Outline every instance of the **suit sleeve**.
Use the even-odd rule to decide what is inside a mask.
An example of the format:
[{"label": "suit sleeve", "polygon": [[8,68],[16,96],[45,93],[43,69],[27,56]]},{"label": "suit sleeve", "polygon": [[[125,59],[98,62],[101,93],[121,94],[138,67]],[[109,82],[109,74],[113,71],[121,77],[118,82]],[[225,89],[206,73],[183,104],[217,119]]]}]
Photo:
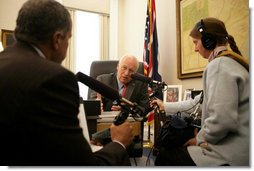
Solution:
[{"label": "suit sleeve", "polygon": [[62,71],[44,81],[38,89],[38,99],[34,99],[38,107],[43,107],[43,111],[39,113],[35,121],[36,125],[40,124],[42,128],[39,131],[37,138],[44,141],[40,145],[40,150],[45,160],[51,161],[55,164],[60,165],[128,165],[129,163],[128,155],[125,149],[116,143],[112,143],[96,153],[92,153],[90,146],[82,134],[82,130],[79,126],[79,121],[77,117],[79,106],[79,93],[77,81],[74,74],[68,71]]}]

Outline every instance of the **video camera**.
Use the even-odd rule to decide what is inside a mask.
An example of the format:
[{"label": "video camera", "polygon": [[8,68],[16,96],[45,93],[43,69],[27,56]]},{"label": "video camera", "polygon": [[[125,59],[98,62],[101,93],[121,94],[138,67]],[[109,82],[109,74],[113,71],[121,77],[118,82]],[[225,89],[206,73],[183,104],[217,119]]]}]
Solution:
[{"label": "video camera", "polygon": [[[135,135],[133,140],[132,142],[126,149],[128,153],[129,157],[141,157],[143,154],[143,143],[142,139],[139,135]],[[96,133],[92,134],[92,140],[96,142],[100,142],[102,145],[106,145],[107,143],[111,142],[110,128],[108,128]],[[130,113],[131,110],[133,114],[133,110],[128,109],[127,111],[125,106],[120,113],[114,118],[113,122],[115,125],[119,125],[126,121],[126,119],[130,116],[134,117],[134,118],[136,117],[131,114]]]}]

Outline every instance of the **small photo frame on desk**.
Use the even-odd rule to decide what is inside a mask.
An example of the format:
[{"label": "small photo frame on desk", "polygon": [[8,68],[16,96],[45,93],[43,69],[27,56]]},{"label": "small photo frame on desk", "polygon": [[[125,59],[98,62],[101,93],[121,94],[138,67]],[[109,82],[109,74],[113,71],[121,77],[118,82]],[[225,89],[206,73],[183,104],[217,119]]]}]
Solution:
[{"label": "small photo frame on desk", "polygon": [[167,102],[177,102],[181,101],[182,91],[182,85],[167,85],[166,90],[165,92],[164,90],[164,95],[163,99],[165,99],[162,101]]},{"label": "small photo frame on desk", "polygon": [[184,92],[184,98],[183,99],[184,101],[187,100],[191,99],[191,95],[193,90],[195,89],[193,88],[189,89],[186,89]]},{"label": "small photo frame on desk", "polygon": [[14,31],[10,30],[1,29],[1,41],[3,45],[4,50],[7,46],[11,45],[15,40],[14,37]]},{"label": "small photo frame on desk", "polygon": [[183,100],[185,100],[194,99],[195,97],[196,96],[200,94],[203,90],[197,90],[194,88],[189,88],[191,89],[186,89],[184,93],[184,96]]}]

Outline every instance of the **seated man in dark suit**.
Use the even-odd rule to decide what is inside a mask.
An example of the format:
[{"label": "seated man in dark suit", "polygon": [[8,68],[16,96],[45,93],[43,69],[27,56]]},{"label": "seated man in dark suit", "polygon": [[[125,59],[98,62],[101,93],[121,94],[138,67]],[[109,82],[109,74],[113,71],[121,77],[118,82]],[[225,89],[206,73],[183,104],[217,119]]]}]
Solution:
[{"label": "seated man in dark suit", "polygon": [[[125,55],[120,59],[116,69],[117,69],[117,73],[103,74],[98,76],[97,79],[98,80],[111,87],[119,91],[119,95],[120,94],[125,98],[131,101],[132,102],[136,102],[137,104],[145,109],[149,109],[149,103],[148,86],[147,84],[140,81],[134,80],[130,76],[135,73],[138,69],[139,65],[139,63],[136,57],[132,55]],[[113,101],[105,97],[101,97],[101,95],[93,91],[91,94],[91,98],[94,99],[98,99],[102,101],[102,110],[105,111],[117,111],[121,109],[122,108]]]}]

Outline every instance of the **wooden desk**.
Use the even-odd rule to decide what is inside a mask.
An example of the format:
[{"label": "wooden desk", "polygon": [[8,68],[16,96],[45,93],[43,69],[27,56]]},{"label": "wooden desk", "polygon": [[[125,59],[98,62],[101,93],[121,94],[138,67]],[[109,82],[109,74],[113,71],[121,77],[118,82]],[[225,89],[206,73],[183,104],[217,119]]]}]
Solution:
[{"label": "wooden desk", "polygon": [[[134,136],[139,135],[141,137],[142,137],[142,133],[141,130],[143,129],[141,124],[142,123],[137,121],[133,121],[129,123],[131,124],[133,128],[133,132]],[[110,127],[112,123],[108,122],[98,122],[97,125],[97,132],[98,132]]]},{"label": "wooden desk", "polygon": [[[98,122],[98,116],[87,116],[87,121],[89,133],[90,139],[91,137],[91,135],[95,133],[103,130],[110,127],[112,123],[113,122]],[[142,122],[134,121],[130,121],[130,125],[131,124],[133,128],[133,132],[134,136],[137,136],[137,134],[140,138],[143,137],[143,129],[144,127]]]}]

